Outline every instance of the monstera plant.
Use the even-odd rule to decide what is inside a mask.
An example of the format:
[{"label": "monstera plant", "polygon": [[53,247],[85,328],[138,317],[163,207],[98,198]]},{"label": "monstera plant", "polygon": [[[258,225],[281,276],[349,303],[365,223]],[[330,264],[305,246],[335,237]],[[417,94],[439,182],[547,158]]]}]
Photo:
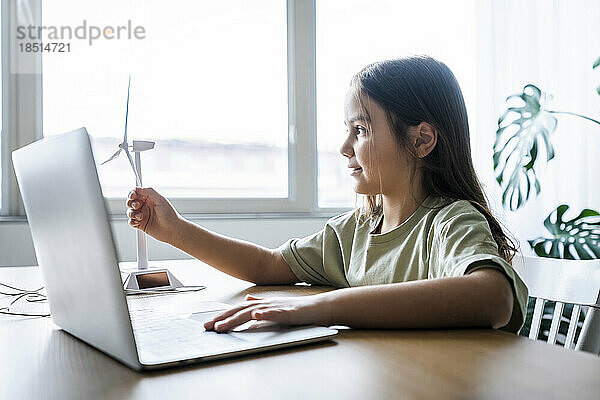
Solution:
[{"label": "monstera plant", "polygon": [[[523,89],[522,93],[509,96],[506,100],[509,105],[505,112],[499,117],[494,146],[493,161],[496,180],[502,189],[502,204],[512,211],[519,209],[532,197],[533,193],[537,196],[541,190],[541,185],[536,171],[555,157],[555,149],[552,143],[552,136],[558,125],[557,115],[564,114],[581,118],[600,125],[600,121],[574,112],[551,110],[546,105],[549,97],[533,84],[528,84]],[[543,223],[550,237],[540,237],[527,241],[538,256],[567,259],[591,259],[600,258],[600,214],[596,211],[589,209],[582,210],[579,215],[569,220],[565,220],[564,215],[570,206],[563,204],[551,212]],[[539,338],[546,338],[552,318],[553,302],[546,302]],[[528,327],[533,311],[533,301],[528,304],[527,320],[521,335],[528,335]],[[566,306],[563,312],[563,320],[568,320],[572,307]],[[600,68],[600,57],[593,64],[593,69]],[[559,332],[566,334],[566,325]],[[600,96],[600,85],[595,90]],[[584,314],[579,317],[583,324]]]},{"label": "monstera plant", "polygon": [[493,157],[496,180],[503,190],[502,199],[504,206],[509,208],[513,211],[523,206],[530,197],[533,189],[538,195],[541,189],[537,176],[536,169],[540,162],[540,156],[544,156],[546,163],[555,157],[555,151],[551,141],[551,135],[556,129],[558,121],[555,114],[568,114],[585,119],[600,125],[599,121],[583,115],[566,111],[556,111],[545,108],[546,95],[536,86],[528,83],[524,88],[522,93],[509,96],[505,101],[510,102],[514,99],[520,99],[522,104],[508,107],[504,114],[499,118]]},{"label": "monstera plant", "polygon": [[[544,225],[551,234],[551,238],[540,237],[536,239],[528,241],[530,245],[537,255],[543,257],[570,259],[575,259],[574,254],[579,259],[593,259],[600,258],[600,222],[591,218],[600,216],[600,214],[594,210],[586,209],[582,210],[578,216],[566,221],[562,218],[569,207],[568,205],[560,205],[555,211],[544,220]],[[555,222],[551,222],[554,218]]]}]

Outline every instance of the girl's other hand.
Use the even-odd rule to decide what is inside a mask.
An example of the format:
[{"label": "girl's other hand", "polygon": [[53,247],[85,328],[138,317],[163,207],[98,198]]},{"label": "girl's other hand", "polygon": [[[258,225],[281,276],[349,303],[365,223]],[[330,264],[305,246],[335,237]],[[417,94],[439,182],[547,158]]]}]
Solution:
[{"label": "girl's other hand", "polygon": [[127,207],[127,215],[129,219],[129,225],[145,232],[158,240],[173,244],[177,230],[177,225],[182,219],[170,202],[164,197],[151,188],[142,188],[138,187],[130,192],[126,203]]},{"label": "girl's other hand", "polygon": [[241,303],[222,313],[218,316],[204,324],[205,330],[213,330],[219,332],[225,332],[230,330],[251,320],[264,321],[269,321],[289,325],[305,325],[309,324],[322,325],[326,326],[330,325],[326,310],[326,306],[319,295],[313,295],[309,296],[276,298],[266,299],[247,295],[245,302]]}]

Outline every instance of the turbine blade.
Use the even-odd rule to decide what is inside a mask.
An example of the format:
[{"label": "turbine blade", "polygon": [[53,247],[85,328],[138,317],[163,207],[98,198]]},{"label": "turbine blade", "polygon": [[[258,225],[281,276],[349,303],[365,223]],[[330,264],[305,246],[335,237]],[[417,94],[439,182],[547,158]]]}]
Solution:
[{"label": "turbine blade", "polygon": [[117,158],[122,150],[123,149],[119,149],[118,151],[113,154],[110,158],[105,161],[100,164],[103,165]]},{"label": "turbine blade", "polygon": [[128,113],[128,108],[129,104],[130,90],[131,76],[129,76],[128,87],[127,94],[126,113],[125,126],[124,135],[124,139],[123,144],[127,143],[127,133]]},{"label": "turbine blade", "polygon": [[133,159],[130,153],[126,147],[125,149],[124,149],[129,160],[129,162],[133,170],[136,180],[136,185],[140,187],[142,186],[141,179],[140,179],[136,169],[135,166]]}]

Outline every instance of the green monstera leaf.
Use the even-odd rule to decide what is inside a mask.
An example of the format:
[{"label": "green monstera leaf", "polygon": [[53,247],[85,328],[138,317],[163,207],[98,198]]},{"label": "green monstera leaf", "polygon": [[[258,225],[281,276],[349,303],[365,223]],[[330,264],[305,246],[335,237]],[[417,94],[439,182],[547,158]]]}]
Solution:
[{"label": "green monstera leaf", "polygon": [[[565,259],[595,259],[600,258],[600,217],[600,213],[590,209],[584,209],[579,215],[572,219],[567,221],[563,220],[563,216],[570,206],[561,204],[557,209],[550,214],[544,221],[545,228],[551,233],[552,237],[548,238],[540,237],[536,239],[527,241],[538,256]],[[555,222],[551,221],[555,218]]]},{"label": "green monstera leaf", "polygon": [[547,162],[554,158],[554,149],[549,136],[555,131],[557,124],[557,119],[548,111],[544,109],[542,99],[545,98],[539,88],[531,83],[523,87],[523,93],[509,96],[505,101],[510,102],[514,99],[520,99],[521,104],[517,106],[510,106],[499,119],[494,146],[493,162],[497,182],[503,188],[502,203],[513,211],[521,207],[529,198],[533,190],[539,195],[540,185],[535,169],[539,156],[543,150]]}]

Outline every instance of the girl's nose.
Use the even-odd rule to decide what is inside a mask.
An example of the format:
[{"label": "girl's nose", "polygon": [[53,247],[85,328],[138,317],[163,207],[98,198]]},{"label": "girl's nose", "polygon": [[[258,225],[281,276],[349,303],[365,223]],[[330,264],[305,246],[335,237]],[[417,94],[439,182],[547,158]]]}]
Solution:
[{"label": "girl's nose", "polygon": [[342,144],[339,150],[342,155],[349,158],[353,156],[354,154],[353,148],[349,142],[350,136],[348,136],[344,142]]}]

